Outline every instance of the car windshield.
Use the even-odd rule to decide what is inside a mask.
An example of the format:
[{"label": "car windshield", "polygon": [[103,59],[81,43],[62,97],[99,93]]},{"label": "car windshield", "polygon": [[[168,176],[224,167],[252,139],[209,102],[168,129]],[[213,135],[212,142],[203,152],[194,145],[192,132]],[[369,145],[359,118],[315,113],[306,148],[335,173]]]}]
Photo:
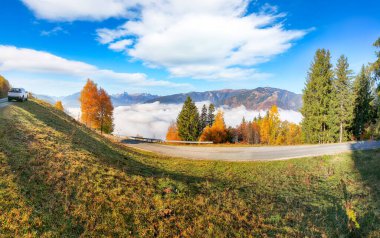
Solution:
[{"label": "car windshield", "polygon": [[10,90],[10,92],[19,93],[21,92],[21,89],[17,88],[14,88]]}]

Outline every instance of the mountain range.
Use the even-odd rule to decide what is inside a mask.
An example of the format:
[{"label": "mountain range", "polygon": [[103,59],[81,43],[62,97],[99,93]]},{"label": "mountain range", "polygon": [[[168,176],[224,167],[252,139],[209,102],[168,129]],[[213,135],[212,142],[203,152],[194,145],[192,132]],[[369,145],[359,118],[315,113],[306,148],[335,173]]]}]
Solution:
[{"label": "mountain range", "polygon": [[[144,93],[140,94],[129,94],[125,92],[120,94],[111,95],[111,99],[115,107],[120,106],[126,106],[136,104],[159,102],[163,104],[180,104],[184,102],[189,95],[195,102],[209,101],[217,106],[225,105],[233,108],[243,106],[251,110],[268,110],[273,105],[277,105],[280,109],[298,111],[302,105],[302,95],[291,92],[286,90],[268,87],[260,87],[255,89],[245,89],[235,90],[229,89],[201,92],[193,92],[161,96]],[[61,100],[65,107],[79,107],[79,99],[80,93],[76,93],[65,97],[56,97],[56,98],[43,95],[34,95],[38,98],[53,103],[58,100]]]},{"label": "mountain range", "polygon": [[[139,94],[129,94],[126,92],[119,94],[110,95],[112,102],[115,107],[120,106],[125,106],[142,103],[159,97],[160,96],[143,93]],[[79,103],[80,94],[79,92],[68,96],[59,97],[55,97],[37,94],[34,94],[35,97],[53,104],[57,101],[62,101],[64,107],[80,107],[80,101]]]},{"label": "mountain range", "polygon": [[268,87],[260,87],[255,89],[249,89],[233,90],[229,89],[203,92],[194,92],[178,94],[160,97],[146,101],[145,103],[150,103],[157,102],[169,104],[174,103],[176,104],[184,102],[189,95],[195,102],[209,101],[217,106],[226,105],[233,108],[241,106],[245,106],[247,109],[256,110],[268,110],[272,105],[276,105],[280,108],[287,110],[293,110],[298,111],[302,105],[302,95],[280,89]]}]

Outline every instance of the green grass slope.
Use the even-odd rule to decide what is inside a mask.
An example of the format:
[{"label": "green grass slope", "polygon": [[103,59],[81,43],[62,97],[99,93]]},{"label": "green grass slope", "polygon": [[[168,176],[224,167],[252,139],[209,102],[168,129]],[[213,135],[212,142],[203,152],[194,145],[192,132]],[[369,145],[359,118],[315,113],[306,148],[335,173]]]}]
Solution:
[{"label": "green grass slope", "polygon": [[242,163],[236,162],[198,161],[170,158],[135,151],[114,143],[87,129],[63,113],[39,101],[32,101],[25,103],[15,103],[0,110],[0,237],[102,237],[314,237],[380,237],[380,151],[357,152],[349,154],[283,161]]}]

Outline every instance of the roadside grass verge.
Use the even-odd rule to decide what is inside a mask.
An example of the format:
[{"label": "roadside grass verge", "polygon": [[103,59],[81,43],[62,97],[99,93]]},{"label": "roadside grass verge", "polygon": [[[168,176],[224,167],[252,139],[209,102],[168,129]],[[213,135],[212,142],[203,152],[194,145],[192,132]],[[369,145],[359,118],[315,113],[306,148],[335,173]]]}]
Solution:
[{"label": "roadside grass verge", "polygon": [[45,103],[33,100],[29,102],[13,104],[0,110],[0,236],[9,237],[21,236],[34,237],[101,237],[251,237],[359,237],[380,237],[380,150],[360,151],[338,155],[270,162],[241,162],[197,161],[174,158],[136,151],[117,144],[84,127],[68,116]]}]

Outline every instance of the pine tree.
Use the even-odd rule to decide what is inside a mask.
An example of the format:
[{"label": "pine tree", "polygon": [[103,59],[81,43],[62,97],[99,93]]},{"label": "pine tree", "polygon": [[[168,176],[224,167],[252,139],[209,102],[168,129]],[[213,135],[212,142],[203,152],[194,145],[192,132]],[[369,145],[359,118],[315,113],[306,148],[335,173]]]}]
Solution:
[{"label": "pine tree", "polygon": [[375,62],[371,64],[371,70],[373,74],[374,79],[374,83],[377,83],[377,86],[375,90],[374,97],[373,106],[372,119],[374,126],[373,124],[374,129],[373,129],[375,134],[380,137],[380,37],[375,41],[376,42],[372,45],[375,46],[379,51],[376,51],[375,54],[377,58]]},{"label": "pine tree", "polygon": [[215,118],[214,111],[215,113],[215,106],[212,104],[209,105],[208,114],[208,125],[211,127],[213,125]]},{"label": "pine tree", "polygon": [[4,98],[7,97],[8,92],[10,89],[11,88],[9,82],[4,77],[0,75],[0,98]]},{"label": "pine tree", "polygon": [[315,55],[314,61],[311,65],[308,75],[307,81],[303,93],[303,105],[301,112],[303,116],[302,126],[303,136],[306,143],[325,143],[333,141],[334,132],[333,134],[328,126],[331,125],[331,116],[333,113],[331,110],[331,95],[333,88],[332,82],[333,76],[332,64],[330,62],[330,51],[323,49],[318,49]]},{"label": "pine tree", "polygon": [[349,132],[353,115],[353,101],[354,103],[352,84],[352,70],[349,69],[349,65],[348,61],[346,57],[342,55],[338,60],[337,65],[335,70],[334,91],[332,101],[332,117],[334,118],[333,122],[337,122],[338,128],[339,138],[339,142],[347,141],[350,137],[350,132]]},{"label": "pine tree", "polygon": [[55,108],[61,111],[64,111],[64,108],[61,101],[57,101],[55,104]]},{"label": "pine tree", "polygon": [[185,141],[197,141],[200,134],[199,131],[199,115],[198,110],[196,106],[190,97],[187,97],[187,98],[177,119],[178,133],[181,138]]},{"label": "pine tree", "polygon": [[[376,80],[379,81],[380,81],[380,50],[375,52],[377,59],[374,63],[371,64],[371,68],[374,74]],[[373,45],[375,47],[379,49],[380,49],[380,36],[375,42]],[[378,94],[380,91],[380,83],[378,86]]]},{"label": "pine tree", "polygon": [[356,139],[363,139],[365,129],[368,124],[371,120],[371,102],[373,101],[373,97],[371,93],[371,78],[369,74],[368,69],[363,65],[361,70],[359,74],[356,78],[354,82],[354,94],[355,98],[354,105],[354,110],[352,128],[353,133]]},{"label": "pine tree", "polygon": [[200,131],[201,133],[208,124],[208,111],[206,105],[203,105],[200,117]]},{"label": "pine tree", "polygon": [[240,142],[245,143],[247,142],[246,135],[246,130],[247,124],[245,118],[246,117],[243,117],[242,121],[239,126],[238,126],[236,130],[237,136],[237,141]]}]

